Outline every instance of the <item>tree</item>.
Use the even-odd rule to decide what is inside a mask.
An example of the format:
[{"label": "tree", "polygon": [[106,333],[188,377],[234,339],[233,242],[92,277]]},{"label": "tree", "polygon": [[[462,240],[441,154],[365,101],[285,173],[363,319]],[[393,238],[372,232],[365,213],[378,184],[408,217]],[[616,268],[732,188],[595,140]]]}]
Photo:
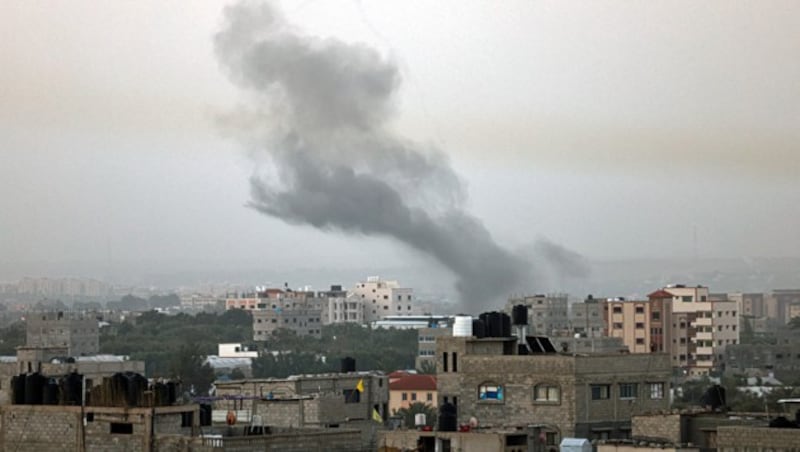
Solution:
[{"label": "tree", "polygon": [[212,368],[207,364],[202,363],[205,358],[201,353],[198,346],[194,343],[188,343],[181,346],[178,352],[175,356],[170,367],[170,377],[181,381],[184,389],[198,395],[207,394],[211,384],[215,381],[216,377]]},{"label": "tree", "polygon": [[436,373],[436,366],[433,360],[425,360],[421,362],[421,365],[417,368],[418,374],[435,375]]},{"label": "tree", "polygon": [[426,420],[425,425],[433,427],[436,421],[437,409],[425,403],[419,402],[414,402],[409,405],[408,408],[402,408],[393,413],[402,417],[404,424],[407,428],[415,426],[415,414],[426,414]]}]

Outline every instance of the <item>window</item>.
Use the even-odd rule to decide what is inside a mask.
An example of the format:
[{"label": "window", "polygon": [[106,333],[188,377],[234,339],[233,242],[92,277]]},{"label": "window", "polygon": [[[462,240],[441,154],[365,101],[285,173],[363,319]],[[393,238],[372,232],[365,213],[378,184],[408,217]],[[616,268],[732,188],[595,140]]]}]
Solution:
[{"label": "window", "polygon": [[652,320],[660,320],[660,313],[659,311],[656,311],[652,312]]},{"label": "window", "polygon": [[558,386],[549,384],[541,384],[534,387],[534,402],[549,402],[556,403],[560,401],[560,389]]},{"label": "window", "polygon": [[643,338],[636,338],[636,344],[639,345],[644,345],[645,343],[645,339]]},{"label": "window", "polygon": [[623,327],[623,323],[619,322],[615,322],[614,324],[613,322],[613,329],[622,329]]},{"label": "window", "polygon": [[457,352],[453,352],[452,355],[452,372],[457,372],[458,370]]},{"label": "window", "polygon": [[433,400],[432,395],[432,393],[427,393],[426,398],[427,401],[430,402]]},{"label": "window", "polygon": [[345,403],[360,403],[360,392],[356,389],[344,389],[343,394]]},{"label": "window", "polygon": [[491,383],[484,383],[479,388],[479,400],[487,400],[502,401],[504,400],[503,391],[503,386]]},{"label": "window", "polygon": [[638,329],[643,329],[645,328],[644,323],[640,322],[638,322],[635,324],[635,328]]},{"label": "window", "polygon": [[412,401],[416,401],[417,399],[417,393],[415,392],[413,393],[411,393],[411,399]]},{"label": "window", "polygon": [[409,400],[408,399],[408,394],[404,392],[403,392],[401,397],[403,401]]},{"label": "window", "polygon": [[659,400],[664,398],[664,383],[649,383],[649,391],[650,399]]},{"label": "window", "polygon": [[620,390],[619,397],[622,399],[632,399],[637,397],[638,389],[638,384],[634,383],[623,383],[619,385],[619,392]]},{"label": "window", "polygon": [[682,296],[681,299],[681,301],[686,302],[691,302],[693,298],[692,296]]},{"label": "window", "polygon": [[447,352],[443,352],[443,372],[448,372],[448,354]]},{"label": "window", "polygon": [[645,306],[636,306],[635,311],[638,314],[643,314],[645,310],[644,307]]},{"label": "window", "polygon": [[113,421],[110,425],[110,434],[133,434],[133,427],[132,423],[113,423]]},{"label": "window", "polygon": [[592,400],[602,400],[609,399],[610,395],[610,385],[591,385],[590,388]]},{"label": "window", "polygon": [[622,307],[620,306],[614,306],[613,309],[613,313],[622,313]]}]

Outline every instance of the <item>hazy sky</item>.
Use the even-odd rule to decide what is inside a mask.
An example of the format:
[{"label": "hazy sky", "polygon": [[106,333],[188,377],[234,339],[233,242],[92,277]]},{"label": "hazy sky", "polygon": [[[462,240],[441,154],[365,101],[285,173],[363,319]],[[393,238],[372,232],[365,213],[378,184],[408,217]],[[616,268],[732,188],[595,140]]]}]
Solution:
[{"label": "hazy sky", "polygon": [[[692,256],[695,230],[699,257],[800,256],[800,26],[800,3],[759,1],[599,2],[327,1],[283,2],[286,18],[303,32],[373,46],[399,63],[403,77],[394,130],[407,138],[442,148],[469,186],[469,208],[505,246],[516,249],[544,236],[590,258]],[[343,236],[285,224],[246,207],[253,163],[238,143],[226,135],[221,118],[241,105],[242,97],[220,71],[211,40],[221,26],[223,2],[136,1],[126,2],[5,0],[0,9],[0,261],[259,260],[291,266],[435,264],[387,240]]]}]

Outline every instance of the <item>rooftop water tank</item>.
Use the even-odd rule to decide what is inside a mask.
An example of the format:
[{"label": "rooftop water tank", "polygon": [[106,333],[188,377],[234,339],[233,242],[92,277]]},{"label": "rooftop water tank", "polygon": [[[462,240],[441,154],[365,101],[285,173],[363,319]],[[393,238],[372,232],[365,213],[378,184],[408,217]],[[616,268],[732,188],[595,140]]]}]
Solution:
[{"label": "rooftop water tank", "polygon": [[456,316],[455,319],[453,329],[453,336],[460,337],[471,337],[473,332],[472,331],[472,316]]}]

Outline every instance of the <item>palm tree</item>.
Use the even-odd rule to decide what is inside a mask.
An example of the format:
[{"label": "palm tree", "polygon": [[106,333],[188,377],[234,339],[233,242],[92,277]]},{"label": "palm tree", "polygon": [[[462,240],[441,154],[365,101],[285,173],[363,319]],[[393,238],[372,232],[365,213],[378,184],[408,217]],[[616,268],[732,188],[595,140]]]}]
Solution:
[{"label": "palm tree", "polygon": [[428,404],[420,402],[415,402],[410,404],[408,408],[403,408],[396,410],[395,415],[403,416],[402,417],[404,424],[407,428],[413,428],[415,425],[415,414],[426,414],[426,423],[425,425],[433,427],[435,425],[437,412],[436,408]]}]

